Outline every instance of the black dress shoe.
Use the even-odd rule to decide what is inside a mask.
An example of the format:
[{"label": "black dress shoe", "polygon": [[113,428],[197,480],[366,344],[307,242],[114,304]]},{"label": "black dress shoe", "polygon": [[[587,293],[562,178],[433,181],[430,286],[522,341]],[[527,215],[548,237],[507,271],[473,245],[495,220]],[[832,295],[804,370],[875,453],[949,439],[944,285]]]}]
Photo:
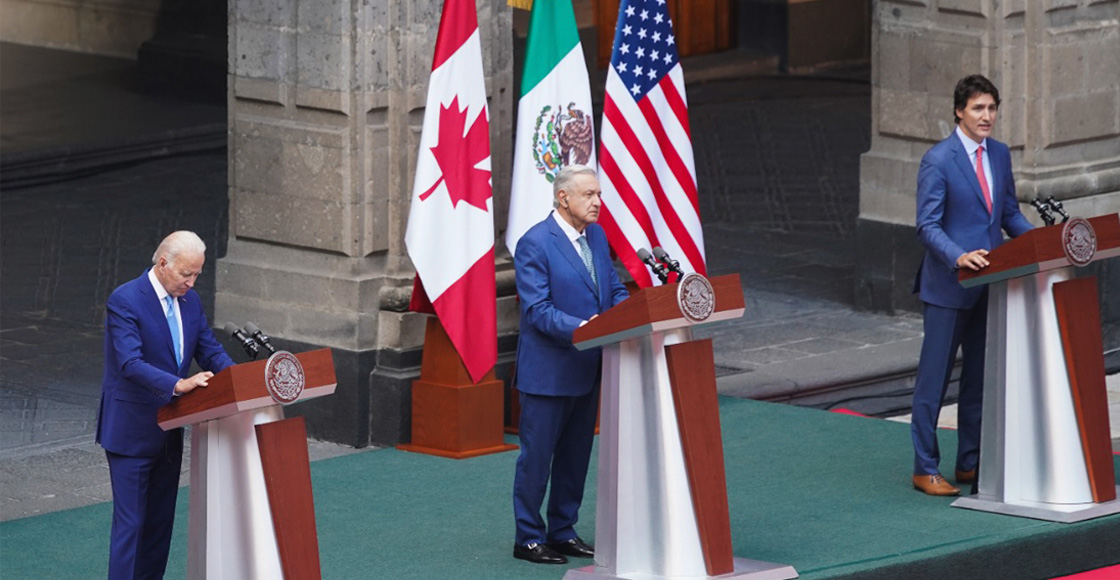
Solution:
[{"label": "black dress shoe", "polygon": [[547,546],[558,553],[567,556],[585,558],[590,558],[594,557],[594,549],[578,537],[566,541],[550,543]]},{"label": "black dress shoe", "polygon": [[537,542],[533,542],[525,546],[515,545],[513,555],[517,559],[525,560],[533,563],[544,564],[565,564],[568,562],[567,558],[545,545]]}]

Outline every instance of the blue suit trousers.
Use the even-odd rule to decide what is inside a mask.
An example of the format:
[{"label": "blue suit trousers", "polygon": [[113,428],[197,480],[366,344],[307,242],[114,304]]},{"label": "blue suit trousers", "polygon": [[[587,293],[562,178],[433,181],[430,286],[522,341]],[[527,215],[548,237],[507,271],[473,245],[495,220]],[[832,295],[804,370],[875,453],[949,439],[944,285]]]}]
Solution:
[{"label": "blue suit trousers", "polygon": [[181,437],[169,437],[163,450],[152,457],[136,457],[107,452],[113,495],[113,515],[108,579],[113,580],[158,580],[164,577],[170,547],[181,466],[183,445]]},{"label": "blue suit trousers", "polygon": [[962,349],[962,368],[960,380],[958,408],[958,448],[955,469],[962,471],[974,470],[978,465],[983,394],[988,302],[986,289],[974,307],[962,309],[950,308],[924,303],[924,335],[914,392],[911,430],[915,450],[914,475],[926,475],[939,473],[940,454],[936,433],[936,426],[958,349]]},{"label": "blue suit trousers", "polygon": [[[583,396],[554,396],[520,393],[521,412],[519,429],[521,450],[516,466],[513,498],[516,526],[515,542],[523,546],[533,542],[549,543],[566,541],[577,536],[574,528],[583,496],[593,442],[600,388],[596,387]],[[553,475],[547,511],[547,529],[540,513],[549,480],[550,471]]]}]

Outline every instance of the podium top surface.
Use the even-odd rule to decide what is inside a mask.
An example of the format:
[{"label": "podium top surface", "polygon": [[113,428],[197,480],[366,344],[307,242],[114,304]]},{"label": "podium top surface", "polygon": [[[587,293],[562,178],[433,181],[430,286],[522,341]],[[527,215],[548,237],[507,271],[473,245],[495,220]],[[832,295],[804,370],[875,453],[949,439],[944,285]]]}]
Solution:
[{"label": "podium top surface", "polygon": [[[265,383],[266,359],[231,366],[215,375],[208,382],[209,386],[197,388],[186,394],[176,398],[158,411],[158,424],[162,429],[167,430],[229,416],[244,411],[276,404]],[[297,401],[328,395],[334,392],[337,383],[330,349],[324,348],[295,355],[304,369],[305,386]]]},{"label": "podium top surface", "polygon": [[[960,270],[958,276],[959,283],[966,288],[993,283],[1072,265],[1065,253],[1062,239],[1063,223],[1051,226],[1036,228],[1006,242],[991,252],[988,257],[990,265],[980,271]],[[1109,214],[1088,219],[1096,235],[1097,250],[1093,261],[1111,258],[1120,255],[1120,214]]]},{"label": "podium top surface", "polygon": [[706,320],[693,322],[684,316],[677,302],[677,283],[641,289],[622,302],[576,330],[573,336],[573,341],[577,349],[582,350],[619,342],[648,334],[684,327],[698,326],[741,317],[745,311],[745,303],[738,274],[730,274],[709,279],[715,298],[714,311]]}]

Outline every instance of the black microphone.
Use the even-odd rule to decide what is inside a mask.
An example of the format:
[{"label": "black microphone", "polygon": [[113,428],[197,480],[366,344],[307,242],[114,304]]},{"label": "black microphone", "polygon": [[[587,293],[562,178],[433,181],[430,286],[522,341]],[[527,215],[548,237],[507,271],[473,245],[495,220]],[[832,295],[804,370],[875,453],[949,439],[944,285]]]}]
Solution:
[{"label": "black microphone", "polygon": [[270,354],[276,354],[276,349],[271,345],[269,337],[262,332],[253,322],[247,322],[245,325],[245,330],[252,336],[255,341],[268,350]]},{"label": "black microphone", "polygon": [[1047,226],[1054,225],[1055,219],[1051,212],[1051,206],[1045,201],[1040,198],[1037,198],[1030,203],[1035,208]]},{"label": "black microphone", "polygon": [[1069,221],[1070,217],[1064,210],[1063,204],[1052,196],[1049,196],[1046,201],[1052,209],[1062,216],[1062,223],[1065,223]]},{"label": "black microphone", "polygon": [[653,258],[649,252],[644,248],[639,248],[637,252],[639,259],[649,267],[659,278],[662,284],[666,284],[668,281],[668,275],[665,267]]},{"label": "black microphone", "polygon": [[231,322],[227,322],[223,329],[239,342],[246,353],[251,359],[255,360],[259,354],[259,347],[255,341],[250,337],[246,335],[243,331]]},{"label": "black microphone", "polygon": [[652,250],[655,257],[667,266],[669,270],[676,272],[679,276],[683,277],[684,273],[680,267],[679,262],[670,258],[670,256],[659,246],[655,246]]}]

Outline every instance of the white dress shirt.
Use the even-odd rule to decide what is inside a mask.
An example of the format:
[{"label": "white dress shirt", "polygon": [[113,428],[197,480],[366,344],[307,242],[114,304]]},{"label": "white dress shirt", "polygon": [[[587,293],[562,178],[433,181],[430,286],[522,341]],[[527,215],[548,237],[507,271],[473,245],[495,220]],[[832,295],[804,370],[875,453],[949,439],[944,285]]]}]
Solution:
[{"label": "white dress shirt", "polygon": [[995,194],[994,182],[989,159],[989,151],[986,137],[982,142],[978,143],[974,141],[964,133],[958,125],[955,132],[960,139],[968,155],[970,164],[975,170],[976,162],[976,155],[978,150],[982,145],[983,149],[982,161],[985,177],[993,203]]}]

